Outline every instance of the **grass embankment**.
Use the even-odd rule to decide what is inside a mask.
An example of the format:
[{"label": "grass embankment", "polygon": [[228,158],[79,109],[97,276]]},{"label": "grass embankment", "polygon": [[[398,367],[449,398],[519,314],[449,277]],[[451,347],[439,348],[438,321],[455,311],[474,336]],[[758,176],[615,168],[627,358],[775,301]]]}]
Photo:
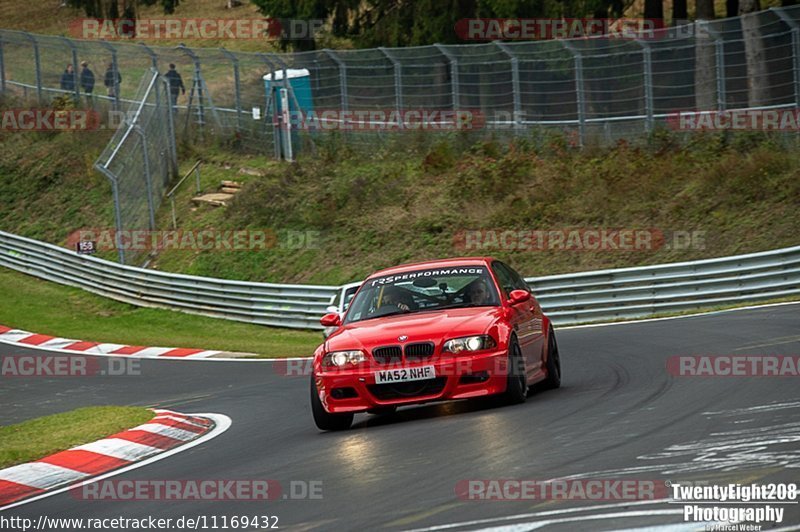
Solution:
[{"label": "grass embankment", "polygon": [[310,356],[322,339],[320,332],[277,329],[186,314],[173,311],[136,307],[94,295],[81,290],[43,281],[0,267],[0,324],[38,333],[82,340],[147,346],[192,348],[250,353],[272,357]]},{"label": "grass embankment", "polygon": [[[215,191],[224,178],[245,183],[228,209],[193,205],[194,183],[186,182],[176,197],[180,229],[265,230],[278,236],[274,248],[244,251],[173,249],[160,252],[151,265],[162,270],[242,280],[333,284],[358,280],[376,269],[404,262],[467,254],[493,254],[507,261],[528,276],[699,259],[765,250],[798,244],[797,229],[800,224],[800,148],[765,134],[699,135],[680,146],[670,134],[661,134],[645,148],[622,144],[610,149],[572,150],[558,137],[536,143],[521,139],[510,145],[488,139],[470,145],[457,139],[416,142],[410,135],[394,144],[380,144],[369,154],[358,154],[336,145],[291,165],[219,148],[209,148],[183,154],[182,171],[186,171],[198,157],[206,161],[201,170],[203,192]],[[44,136],[5,135],[0,163],[0,229],[61,244],[74,229],[113,227],[110,187],[91,167],[91,157],[76,134]],[[676,232],[700,232],[705,238],[687,249],[666,245],[643,251],[595,250],[520,251],[496,249],[464,249],[456,243],[464,230],[557,230],[573,229],[657,229],[669,237]],[[287,243],[287,231],[310,231],[319,236],[313,246],[297,249]],[[171,229],[170,205],[165,201],[157,218],[159,229]]]},{"label": "grass embankment", "polygon": [[153,412],[145,408],[118,406],[103,406],[82,408],[66,412],[37,418],[17,424],[0,427],[0,469],[31,461],[80,445],[92,442],[147,422],[154,417]]}]

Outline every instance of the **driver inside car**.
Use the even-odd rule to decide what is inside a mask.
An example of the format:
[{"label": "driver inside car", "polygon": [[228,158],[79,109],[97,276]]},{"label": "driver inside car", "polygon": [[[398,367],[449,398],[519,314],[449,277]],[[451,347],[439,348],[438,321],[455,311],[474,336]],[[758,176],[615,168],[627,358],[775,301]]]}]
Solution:
[{"label": "driver inside car", "polygon": [[403,311],[417,310],[417,306],[410,295],[406,292],[394,287],[387,287],[383,296],[381,306],[393,306]]},{"label": "driver inside car", "polygon": [[473,305],[486,305],[490,304],[490,293],[485,283],[481,280],[477,280],[469,285],[466,294],[466,301]]}]

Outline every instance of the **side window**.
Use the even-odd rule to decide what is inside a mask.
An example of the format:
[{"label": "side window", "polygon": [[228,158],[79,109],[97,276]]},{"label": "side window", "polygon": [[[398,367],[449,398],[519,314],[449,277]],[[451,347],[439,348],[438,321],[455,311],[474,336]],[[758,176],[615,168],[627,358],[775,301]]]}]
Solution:
[{"label": "side window", "polygon": [[492,269],[503,292],[503,297],[507,299],[511,291],[515,289],[514,282],[510,272],[508,270],[502,263],[494,262],[492,265]]},{"label": "side window", "polygon": [[509,266],[503,263],[500,263],[509,273],[511,277],[514,289],[519,289],[524,290],[530,292],[531,290],[530,288],[523,278],[513,269]]}]

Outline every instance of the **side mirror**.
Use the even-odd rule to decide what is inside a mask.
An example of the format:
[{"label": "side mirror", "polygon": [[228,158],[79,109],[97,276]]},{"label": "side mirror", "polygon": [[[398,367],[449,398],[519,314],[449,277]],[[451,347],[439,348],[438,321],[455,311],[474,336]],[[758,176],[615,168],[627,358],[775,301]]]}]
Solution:
[{"label": "side mirror", "polygon": [[531,293],[525,290],[517,289],[511,291],[509,299],[510,303],[513,305],[529,301],[531,298]]},{"label": "side mirror", "polygon": [[333,312],[323,316],[320,321],[321,325],[325,327],[336,327],[341,325],[341,318],[338,313]]}]

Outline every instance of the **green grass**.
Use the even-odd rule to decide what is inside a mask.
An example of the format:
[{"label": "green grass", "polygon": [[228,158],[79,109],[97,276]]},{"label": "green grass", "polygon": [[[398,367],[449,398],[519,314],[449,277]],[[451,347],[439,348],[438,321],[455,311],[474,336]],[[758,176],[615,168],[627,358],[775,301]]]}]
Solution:
[{"label": "green grass", "polygon": [[192,348],[250,353],[266,357],[310,356],[323,339],[319,332],[272,328],[186,314],[174,311],[136,307],[97,296],[81,290],[44,281],[5,269],[0,269],[0,324],[38,333],[81,340],[147,346]]},{"label": "green grass", "polygon": [[66,412],[33,419],[17,424],[0,427],[0,468],[3,468],[39,459],[54,453],[97,440],[144,423],[153,418],[153,412],[145,408],[120,406],[104,406],[100,407],[86,407]]}]

